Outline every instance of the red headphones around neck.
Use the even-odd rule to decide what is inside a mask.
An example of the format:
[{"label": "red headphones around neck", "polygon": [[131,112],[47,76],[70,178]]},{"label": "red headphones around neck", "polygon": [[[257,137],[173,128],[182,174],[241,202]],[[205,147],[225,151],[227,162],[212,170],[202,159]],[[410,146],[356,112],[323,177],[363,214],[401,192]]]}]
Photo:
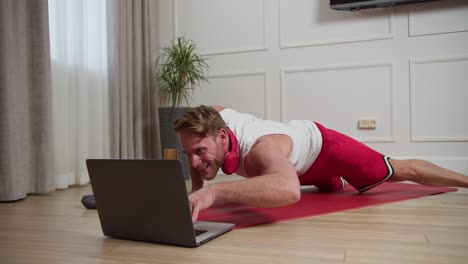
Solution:
[{"label": "red headphones around neck", "polygon": [[222,170],[224,173],[229,175],[234,173],[237,170],[239,163],[238,144],[237,139],[233,132],[232,132],[230,128],[227,128],[228,133],[230,141],[230,145],[228,151],[225,156],[224,159],[222,166]]}]

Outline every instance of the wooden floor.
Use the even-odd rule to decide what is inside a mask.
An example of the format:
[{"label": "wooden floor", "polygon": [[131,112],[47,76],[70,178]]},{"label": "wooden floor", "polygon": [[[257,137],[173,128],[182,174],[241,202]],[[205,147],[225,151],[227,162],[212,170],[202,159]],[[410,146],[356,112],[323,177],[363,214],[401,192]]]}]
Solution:
[{"label": "wooden floor", "polygon": [[92,192],[89,185],[57,191],[46,195],[32,195],[21,201],[12,203],[0,203],[0,263],[202,263],[236,263],[370,263],[412,263],[468,263],[468,190],[462,189],[456,192],[326,215],[232,231],[200,247],[194,249],[113,239],[104,237],[101,230],[96,210],[87,210],[80,203],[81,196]]}]

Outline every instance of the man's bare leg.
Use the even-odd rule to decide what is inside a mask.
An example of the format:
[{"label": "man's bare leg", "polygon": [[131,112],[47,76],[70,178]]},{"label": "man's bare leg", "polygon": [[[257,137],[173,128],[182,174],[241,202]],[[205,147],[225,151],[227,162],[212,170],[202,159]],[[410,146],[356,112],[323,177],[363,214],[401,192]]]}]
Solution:
[{"label": "man's bare leg", "polygon": [[393,182],[402,181],[412,181],[423,185],[436,186],[440,186],[463,187],[468,188],[468,176],[443,168],[427,161],[414,159],[406,160],[400,160],[390,159],[390,163],[393,167],[394,171],[394,175],[388,180]]}]

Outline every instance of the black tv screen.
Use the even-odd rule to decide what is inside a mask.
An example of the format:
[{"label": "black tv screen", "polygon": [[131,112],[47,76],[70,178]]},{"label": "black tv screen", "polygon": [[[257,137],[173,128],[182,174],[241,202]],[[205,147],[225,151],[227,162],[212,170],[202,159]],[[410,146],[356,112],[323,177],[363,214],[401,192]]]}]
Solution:
[{"label": "black tv screen", "polygon": [[393,6],[407,4],[412,4],[433,1],[440,1],[438,0],[330,0],[330,8],[337,10],[356,11],[362,9],[376,8]]}]

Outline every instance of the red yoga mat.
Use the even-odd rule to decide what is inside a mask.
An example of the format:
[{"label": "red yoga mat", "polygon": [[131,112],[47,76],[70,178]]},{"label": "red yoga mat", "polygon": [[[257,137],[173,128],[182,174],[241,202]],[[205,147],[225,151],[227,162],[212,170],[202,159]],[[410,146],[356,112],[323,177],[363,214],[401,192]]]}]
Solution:
[{"label": "red yoga mat", "polygon": [[270,208],[258,208],[239,204],[219,202],[200,213],[198,220],[203,221],[212,221],[232,223],[236,224],[234,229],[238,229],[258,225],[284,221],[342,211],[405,200],[443,193],[456,191],[456,188],[436,187],[402,183],[385,183],[370,190],[363,194],[360,194],[348,184],[342,191],[330,193],[320,193],[314,188],[303,189],[300,201],[292,205]]}]

